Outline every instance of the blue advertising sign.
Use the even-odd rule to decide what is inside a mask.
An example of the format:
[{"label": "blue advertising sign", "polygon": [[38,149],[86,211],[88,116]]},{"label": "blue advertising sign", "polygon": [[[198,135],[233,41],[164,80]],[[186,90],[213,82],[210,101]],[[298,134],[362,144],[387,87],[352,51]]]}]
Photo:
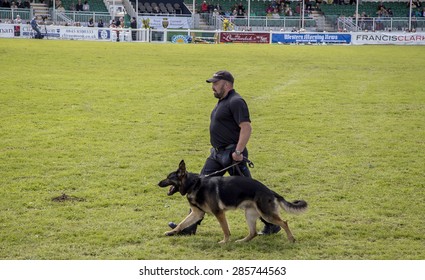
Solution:
[{"label": "blue advertising sign", "polygon": [[99,29],[98,32],[98,39],[104,40],[108,40],[111,39],[110,30],[108,29]]},{"label": "blue advertising sign", "polygon": [[344,44],[351,44],[351,34],[345,33],[272,33],[272,43],[295,44],[295,43],[314,44],[321,44],[326,43],[337,44],[335,43]]}]

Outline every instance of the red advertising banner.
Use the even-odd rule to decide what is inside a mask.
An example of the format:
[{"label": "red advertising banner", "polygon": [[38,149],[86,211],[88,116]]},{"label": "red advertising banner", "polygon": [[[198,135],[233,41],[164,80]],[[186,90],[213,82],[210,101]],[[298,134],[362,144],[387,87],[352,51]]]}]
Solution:
[{"label": "red advertising banner", "polygon": [[234,32],[221,32],[220,35],[220,43],[265,43],[269,44],[270,42],[270,33],[260,33]]}]

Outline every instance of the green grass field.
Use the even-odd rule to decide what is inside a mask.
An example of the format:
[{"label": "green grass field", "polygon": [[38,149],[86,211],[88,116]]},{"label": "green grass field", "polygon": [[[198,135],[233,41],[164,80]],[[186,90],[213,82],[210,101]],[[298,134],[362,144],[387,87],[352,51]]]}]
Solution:
[{"label": "green grass field", "polygon": [[[277,259],[330,260],[425,259],[425,175],[425,94],[422,75],[424,46],[317,46],[129,44],[71,41],[1,39],[0,44],[0,259],[178,259]],[[170,198],[156,185],[185,158],[189,171],[199,172],[209,151],[209,115],[216,102],[206,78],[219,69],[227,69],[235,75],[235,88],[244,96],[250,107],[253,131],[248,147],[255,166],[252,175],[289,200],[304,199],[310,204],[309,212],[297,217],[283,213],[298,242],[290,245],[283,233],[274,236],[258,237],[249,243],[216,244],[222,239],[222,230],[213,216],[206,217],[196,236],[164,237],[168,221],[179,221],[189,212],[186,199],[177,194]],[[233,240],[244,237],[248,231],[242,211],[227,212]],[[51,200],[65,193],[79,200],[59,202]]]}]

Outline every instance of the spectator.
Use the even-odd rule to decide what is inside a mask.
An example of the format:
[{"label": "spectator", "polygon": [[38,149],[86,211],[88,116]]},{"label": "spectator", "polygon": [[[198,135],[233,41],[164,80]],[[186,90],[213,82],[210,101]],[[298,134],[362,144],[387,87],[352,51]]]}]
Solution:
[{"label": "spectator", "polygon": [[11,5],[9,1],[8,0],[4,0],[2,4],[2,7],[5,8],[11,8]]},{"label": "spectator", "polygon": [[212,13],[213,12],[215,7],[214,6],[211,2],[208,6],[208,13]]},{"label": "spectator", "polygon": [[206,1],[203,1],[202,5],[201,3],[201,13],[208,13],[208,5]]},{"label": "spectator", "polygon": [[102,19],[99,19],[97,26],[97,27],[102,28],[104,27],[104,24]]},{"label": "spectator", "polygon": [[214,17],[216,17],[220,15],[219,11],[216,9],[214,9],[213,14]]},{"label": "spectator", "polygon": [[[138,29],[137,28],[137,22],[136,17],[132,17],[131,20],[130,25],[131,29]],[[136,31],[134,30],[132,32],[132,40],[135,41],[136,41]]]},{"label": "spectator", "polygon": [[222,7],[218,2],[215,6],[215,8],[220,15],[223,11]]},{"label": "spectator", "polygon": [[276,19],[280,19],[280,16],[278,8],[275,8],[272,14],[272,18]]},{"label": "spectator", "polygon": [[124,28],[124,23],[125,25],[124,20],[124,19],[125,18],[121,17],[116,21],[116,27],[120,28]]},{"label": "spectator", "polygon": [[94,27],[94,22],[93,18],[90,18],[88,22],[88,27]]},{"label": "spectator", "polygon": [[242,10],[243,13],[245,13],[245,9],[241,1],[237,6],[238,11],[239,10]]},{"label": "spectator", "polygon": [[12,2],[10,6],[11,9],[18,9],[18,6],[14,3],[16,2]]},{"label": "spectator", "polygon": [[22,22],[21,17],[20,19],[20,15],[17,15],[15,21],[14,19],[14,23],[19,24],[23,23]]},{"label": "spectator", "polygon": [[293,16],[293,12],[291,7],[287,6],[285,12],[285,16]]},{"label": "spectator", "polygon": [[90,6],[87,1],[85,1],[82,8],[83,11],[89,11],[90,10]]},{"label": "spectator", "polygon": [[[417,7],[415,8],[420,8],[422,5],[419,0],[412,0],[412,6],[413,8]],[[407,2],[407,7],[410,7],[410,1]]]},{"label": "spectator", "polygon": [[78,11],[83,11],[83,3],[82,5],[81,0],[78,0],[78,2],[75,7],[75,10]]},{"label": "spectator", "polygon": [[378,11],[382,10],[382,8],[386,9],[386,8],[383,3],[382,1],[378,4],[377,8],[377,12]]}]

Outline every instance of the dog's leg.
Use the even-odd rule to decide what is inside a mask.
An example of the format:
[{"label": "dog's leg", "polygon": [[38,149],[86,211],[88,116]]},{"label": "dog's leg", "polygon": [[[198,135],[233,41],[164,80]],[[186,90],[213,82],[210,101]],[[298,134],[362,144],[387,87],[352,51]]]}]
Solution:
[{"label": "dog's leg", "polygon": [[280,220],[282,221],[279,224],[285,231],[287,235],[289,241],[294,243],[296,241],[289,228],[288,225],[287,221]]},{"label": "dog's leg", "polygon": [[219,222],[224,234],[224,239],[218,243],[222,244],[230,241],[230,232],[226,217],[224,212],[222,211],[219,212],[214,214],[217,219]]},{"label": "dog's leg", "polygon": [[242,239],[235,241],[238,242],[247,242],[251,240],[255,237],[257,236],[256,225],[256,221],[260,216],[257,210],[253,208],[246,208],[245,211],[246,222],[247,222],[249,230],[249,235]]},{"label": "dog's leg", "polygon": [[172,230],[165,233],[165,235],[170,236],[174,235],[180,232],[184,229],[194,224],[203,218],[205,214],[205,212],[204,212],[199,209],[195,207],[191,208],[192,211],[190,213],[182,222],[177,225],[177,227]]},{"label": "dog's leg", "polygon": [[289,228],[288,225],[287,221],[283,221],[278,215],[274,215],[271,217],[263,217],[265,220],[271,223],[281,226],[285,231],[290,242],[294,242],[296,241]]}]

